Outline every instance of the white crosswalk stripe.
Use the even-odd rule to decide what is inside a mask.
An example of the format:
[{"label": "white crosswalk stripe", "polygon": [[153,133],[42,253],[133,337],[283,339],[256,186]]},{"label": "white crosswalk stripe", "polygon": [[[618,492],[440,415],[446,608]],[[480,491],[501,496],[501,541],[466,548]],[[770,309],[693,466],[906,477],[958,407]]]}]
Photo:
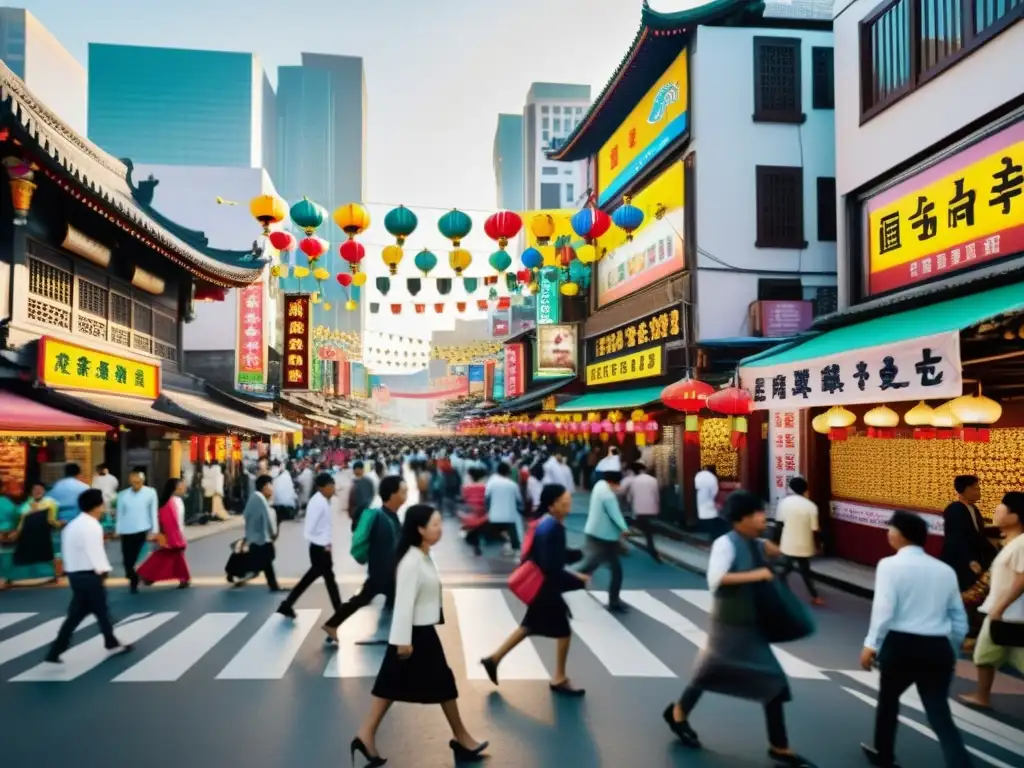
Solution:
[{"label": "white crosswalk stripe", "polygon": [[7,614],[0,614],[0,631],[19,622],[37,615],[34,613],[9,613]]},{"label": "white crosswalk stripe", "polygon": [[359,641],[374,640],[387,631],[380,626],[381,606],[377,604],[371,604],[355,614],[338,628],[339,642],[337,650],[331,657],[324,672],[324,677],[333,678],[371,678],[376,676],[386,652],[386,645],[362,645]]},{"label": "white crosswalk stripe", "polygon": [[113,682],[174,682],[183,675],[245,618],[246,613],[208,613],[201,617],[183,631],[138,663],[115,678]]},{"label": "white crosswalk stripe", "polygon": [[[56,618],[45,622],[23,633],[0,642],[0,665],[1,665],[47,646],[53,642],[64,619]],[[95,624],[95,617],[89,616],[78,626],[78,632]]]},{"label": "white crosswalk stripe", "polygon": [[566,593],[565,598],[573,615],[572,630],[589,648],[613,676],[672,678],[677,676],[603,607],[599,602],[584,591]]},{"label": "white crosswalk stripe", "polygon": [[308,635],[319,620],[321,613],[320,609],[302,609],[296,611],[297,616],[294,621],[275,613],[268,618],[256,633],[217,676],[217,680],[274,680],[283,678]]},{"label": "white crosswalk stripe", "polygon": [[[518,625],[506,600],[503,590],[471,589],[453,589],[452,593],[456,607],[467,678],[473,680],[487,680],[487,675],[480,663],[480,659],[494,652]],[[527,638],[501,661],[500,675],[502,680],[548,680],[550,676],[532,641]]]}]

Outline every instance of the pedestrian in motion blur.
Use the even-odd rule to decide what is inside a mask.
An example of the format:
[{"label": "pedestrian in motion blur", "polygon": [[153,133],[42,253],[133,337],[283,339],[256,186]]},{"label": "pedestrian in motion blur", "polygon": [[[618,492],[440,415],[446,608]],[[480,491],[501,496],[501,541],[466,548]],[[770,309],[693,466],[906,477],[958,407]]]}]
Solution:
[{"label": "pedestrian in motion blur", "polygon": [[388,762],[377,752],[375,740],[377,730],[394,701],[424,704],[440,704],[452,730],[453,738],[448,742],[456,763],[481,760],[488,743],[474,740],[462,721],[457,702],[458,693],[454,675],[448,664],[435,626],[444,623],[442,603],[442,584],[429,550],[440,540],[443,531],[441,514],[429,505],[418,504],[407,509],[397,552],[396,593],[395,608],[387,651],[373,688],[371,709],[349,747],[354,762],[357,751],[368,760],[367,768],[381,766]]},{"label": "pedestrian in motion blur", "polygon": [[693,709],[706,691],[759,702],[764,706],[768,732],[769,756],[779,766],[814,768],[814,764],[793,751],[789,745],[784,716],[784,703],[791,699],[788,680],[759,625],[756,584],[774,579],[766,559],[777,554],[774,546],[760,538],[767,526],[763,501],[751,492],[735,491],[727,500],[723,513],[733,530],[714,540],[710,555],[707,573],[708,587],[715,597],[706,647],[698,657],[693,675],[680,700],[664,709],[663,717],[674,734],[687,746],[700,749],[701,741],[689,722]]},{"label": "pedestrian in motion blur", "polygon": [[185,554],[187,542],[184,532],[184,504],[182,498],[185,492],[185,487],[181,478],[172,478],[167,480],[159,501],[157,547],[137,569],[137,573],[142,582],[148,586],[161,581],[179,581],[179,590],[190,586],[190,573]]},{"label": "pedestrian in motion blur", "polygon": [[620,599],[623,576],[622,566],[620,560],[628,528],[620,509],[617,494],[623,473],[615,471],[605,471],[601,480],[597,481],[591,495],[587,520],[585,526],[585,559],[578,569],[582,574],[592,575],[602,564],[607,564],[611,572],[611,580],[609,588],[609,611],[624,613],[627,609]]},{"label": "pedestrian in motion blur", "polygon": [[241,585],[261,572],[265,574],[268,587],[271,592],[282,591],[277,582],[273,564],[276,554],[274,543],[277,533],[279,523],[275,509],[271,506],[270,501],[274,494],[274,480],[268,475],[260,475],[255,482],[255,490],[248,500],[243,512],[245,528],[245,541],[248,546],[248,572],[243,580],[235,583]]}]

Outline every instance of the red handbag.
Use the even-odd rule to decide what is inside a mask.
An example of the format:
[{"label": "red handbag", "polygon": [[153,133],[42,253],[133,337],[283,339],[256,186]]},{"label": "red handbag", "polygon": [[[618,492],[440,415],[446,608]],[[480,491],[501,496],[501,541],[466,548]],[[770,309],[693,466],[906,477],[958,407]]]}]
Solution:
[{"label": "red handbag", "polygon": [[528,560],[519,565],[509,578],[508,587],[511,592],[526,605],[530,605],[536,598],[544,582],[544,574],[536,563]]}]

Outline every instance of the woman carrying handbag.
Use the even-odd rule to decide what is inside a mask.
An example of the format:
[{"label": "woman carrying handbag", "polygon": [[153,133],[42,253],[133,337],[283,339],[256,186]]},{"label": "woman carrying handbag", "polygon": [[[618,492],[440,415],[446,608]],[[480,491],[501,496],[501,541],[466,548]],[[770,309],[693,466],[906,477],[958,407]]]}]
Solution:
[{"label": "woman carrying handbag", "polygon": [[571,641],[570,611],[562,595],[566,592],[582,589],[589,581],[589,576],[567,570],[566,565],[582,560],[582,552],[567,549],[564,520],[571,510],[572,498],[564,486],[553,484],[544,487],[541,495],[539,511],[542,516],[528,532],[523,547],[523,561],[510,580],[510,590],[529,605],[522,623],[506,640],[497,651],[480,661],[493,684],[498,685],[498,668],[502,659],[529,636],[551,637],[557,640],[556,669],[550,683],[551,691],[558,694],[577,697],[584,695],[585,691],[572,686],[566,674],[566,665]]}]

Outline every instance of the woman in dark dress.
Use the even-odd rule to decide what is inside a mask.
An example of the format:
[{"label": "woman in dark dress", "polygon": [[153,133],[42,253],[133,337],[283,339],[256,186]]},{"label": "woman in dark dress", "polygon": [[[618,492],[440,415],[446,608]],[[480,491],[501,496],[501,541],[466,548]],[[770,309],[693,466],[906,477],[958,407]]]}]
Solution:
[{"label": "woman in dark dress", "polygon": [[571,511],[572,497],[563,485],[551,484],[543,488],[539,510],[541,517],[536,524],[532,542],[524,550],[523,559],[535,562],[545,577],[536,597],[528,608],[521,625],[510,635],[498,650],[481,661],[491,681],[498,685],[498,668],[502,659],[528,636],[550,637],[557,640],[556,670],[549,684],[554,693],[571,696],[582,696],[586,691],[572,686],[566,674],[566,664],[571,641],[570,611],[562,595],[566,592],[582,589],[590,579],[587,575],[566,570],[566,565],[581,560],[582,554],[577,550],[567,550],[563,520]]},{"label": "woman in dark dress", "polygon": [[432,506],[417,503],[406,511],[396,555],[397,559],[395,603],[387,651],[373,688],[371,709],[349,747],[354,765],[356,751],[368,760],[367,768],[375,768],[388,762],[376,752],[375,734],[394,701],[424,704],[440,704],[454,734],[449,744],[457,763],[481,760],[488,743],[475,741],[462,722],[457,703],[458,693],[454,675],[448,664],[435,625],[444,624],[441,581],[429,552],[442,536],[442,516]]}]

